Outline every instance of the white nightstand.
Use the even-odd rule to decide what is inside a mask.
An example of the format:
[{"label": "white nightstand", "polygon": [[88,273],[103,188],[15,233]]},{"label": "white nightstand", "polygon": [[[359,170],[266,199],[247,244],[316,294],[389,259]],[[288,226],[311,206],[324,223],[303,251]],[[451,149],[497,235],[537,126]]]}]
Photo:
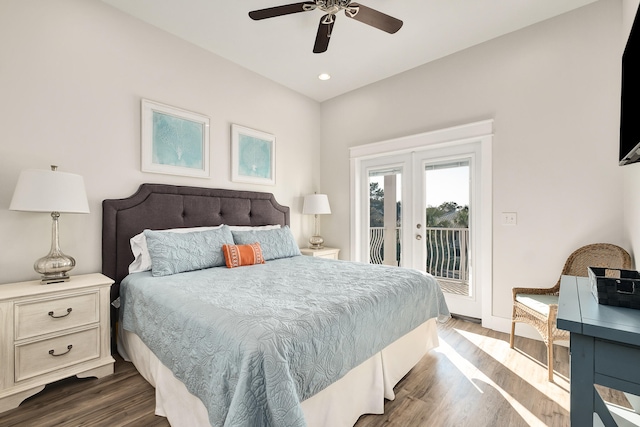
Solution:
[{"label": "white nightstand", "polygon": [[75,375],[79,377],[100,377],[112,374],[115,360],[111,357],[110,336],[110,317],[109,297],[112,280],[101,274],[75,275],[67,282],[45,285],[41,284],[41,280],[0,285],[0,412],[15,408],[25,399],[41,391],[46,384]]},{"label": "white nightstand", "polygon": [[303,248],[299,251],[304,255],[332,259],[338,259],[338,256],[341,249],[325,247],[323,249],[319,249]]}]

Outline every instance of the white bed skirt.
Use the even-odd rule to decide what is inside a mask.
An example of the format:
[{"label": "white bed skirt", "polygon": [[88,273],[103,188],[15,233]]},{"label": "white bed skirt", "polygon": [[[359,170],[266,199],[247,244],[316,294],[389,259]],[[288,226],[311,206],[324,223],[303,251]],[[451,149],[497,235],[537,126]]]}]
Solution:
[{"label": "white bed skirt", "polygon": [[[353,426],[362,414],[382,414],[384,410],[384,399],[394,400],[395,396],[393,388],[428,351],[438,346],[436,319],[431,319],[387,347],[350,371],[345,376],[317,394],[302,402],[302,407],[308,427],[328,427]],[[140,373],[156,390],[156,414],[167,418],[172,427],[210,426],[207,411],[200,399],[190,393],[181,381],[174,377],[171,371],[160,362],[136,334],[120,329],[118,336],[118,350],[124,359],[132,362]]]}]

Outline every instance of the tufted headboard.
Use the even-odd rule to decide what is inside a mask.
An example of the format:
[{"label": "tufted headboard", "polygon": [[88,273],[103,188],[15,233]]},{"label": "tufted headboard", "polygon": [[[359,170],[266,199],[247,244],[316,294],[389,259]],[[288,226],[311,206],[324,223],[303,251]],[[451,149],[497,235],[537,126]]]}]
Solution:
[{"label": "tufted headboard", "polygon": [[116,281],[111,291],[111,300],[118,296],[120,282],[128,273],[128,266],[134,260],[130,247],[130,238],[146,229],[164,229],[186,227],[211,226],[223,224],[252,226],[276,224],[289,225],[290,219],[290,209],[277,203],[272,193],[153,184],[142,184],[136,193],[124,199],[108,199],[103,201],[102,258],[102,273]]}]

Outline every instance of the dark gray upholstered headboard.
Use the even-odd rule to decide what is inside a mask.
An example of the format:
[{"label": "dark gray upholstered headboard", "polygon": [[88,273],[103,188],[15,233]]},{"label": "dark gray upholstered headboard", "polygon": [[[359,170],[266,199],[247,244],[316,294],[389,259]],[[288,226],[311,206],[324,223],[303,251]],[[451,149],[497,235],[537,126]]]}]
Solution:
[{"label": "dark gray upholstered headboard", "polygon": [[112,300],[118,296],[120,282],[128,273],[128,266],[134,260],[130,247],[130,238],[146,229],[164,229],[186,227],[225,225],[248,225],[253,226],[279,224],[283,226],[290,224],[290,209],[277,203],[272,193],[152,184],[142,184],[134,195],[123,199],[103,200],[102,261],[102,273],[116,281],[111,291]]}]

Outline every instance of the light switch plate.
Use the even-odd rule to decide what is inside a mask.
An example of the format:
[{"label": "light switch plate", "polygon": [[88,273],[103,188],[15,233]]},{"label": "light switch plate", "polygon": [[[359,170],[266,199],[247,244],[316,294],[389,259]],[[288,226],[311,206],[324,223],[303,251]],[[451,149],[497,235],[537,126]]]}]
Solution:
[{"label": "light switch plate", "polygon": [[502,225],[517,225],[517,213],[515,212],[503,212],[502,215]]}]

